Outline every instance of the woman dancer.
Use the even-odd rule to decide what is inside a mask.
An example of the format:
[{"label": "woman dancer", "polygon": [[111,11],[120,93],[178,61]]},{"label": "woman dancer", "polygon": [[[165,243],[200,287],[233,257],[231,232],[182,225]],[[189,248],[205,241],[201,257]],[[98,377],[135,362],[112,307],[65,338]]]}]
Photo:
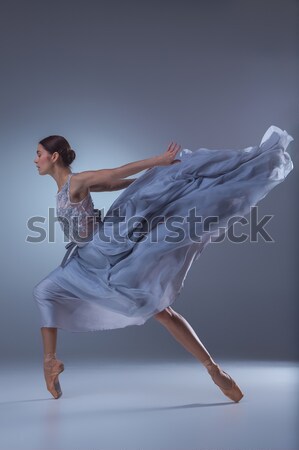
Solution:
[{"label": "woman dancer", "polygon": [[[170,306],[181,292],[187,273],[193,261],[197,259],[212,237],[229,228],[235,219],[245,215],[294,168],[286,148],[293,139],[287,132],[271,125],[264,135],[259,145],[240,149],[214,149],[182,150],[173,142],[163,154],[114,168],[72,173],[70,166],[75,157],[75,152],[64,137],[56,135],[47,136],[38,143],[35,162],[40,175],[51,175],[57,183],[56,208],[58,219],[66,236],[71,240],[66,246],[67,251],[62,263],[34,287],[33,293],[39,312],[44,354],[44,375],[48,391],[57,399],[62,395],[58,376],[64,369],[64,363],[56,357],[57,329],[61,328],[72,332],[95,331],[143,324],[152,317],[159,321],[181,345],[203,364],[214,382],[228,398],[238,402],[244,395],[232,377],[215,362],[187,320]],[[103,220],[99,220],[90,192],[114,191],[124,189],[113,203]],[[180,226],[171,232],[180,230],[179,239],[169,233],[169,221],[173,217]],[[190,232],[190,213],[193,219],[195,209],[197,229]],[[146,169],[145,173],[135,180],[125,178]],[[207,224],[211,216],[217,224]]]}]

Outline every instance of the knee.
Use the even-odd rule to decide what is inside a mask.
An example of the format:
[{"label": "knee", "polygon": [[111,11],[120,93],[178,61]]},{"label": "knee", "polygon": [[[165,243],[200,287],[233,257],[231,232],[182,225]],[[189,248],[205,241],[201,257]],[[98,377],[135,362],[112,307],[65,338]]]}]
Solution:
[{"label": "knee", "polygon": [[33,287],[32,293],[34,298],[36,298],[38,296],[39,290],[39,283],[37,284]]},{"label": "knee", "polygon": [[175,312],[170,306],[168,307],[167,307],[163,310],[153,316],[155,319],[163,323],[166,323],[172,319],[175,313]]},{"label": "knee", "polygon": [[40,283],[39,281],[39,283],[35,285],[32,291],[33,297],[36,302],[37,302],[41,299],[42,295],[41,281]]},{"label": "knee", "polygon": [[49,298],[49,294],[50,292],[49,287],[49,283],[47,279],[44,279],[35,285],[32,291],[33,297],[36,302],[43,302],[44,300]]}]

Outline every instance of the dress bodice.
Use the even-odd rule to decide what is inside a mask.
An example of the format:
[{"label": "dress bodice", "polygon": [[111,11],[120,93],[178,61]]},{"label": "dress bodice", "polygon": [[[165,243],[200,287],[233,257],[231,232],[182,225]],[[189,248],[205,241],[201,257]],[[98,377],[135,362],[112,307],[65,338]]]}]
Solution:
[{"label": "dress bodice", "polygon": [[66,182],[61,189],[56,195],[56,212],[57,218],[64,233],[67,238],[74,242],[79,246],[83,246],[92,239],[92,237],[98,229],[98,227],[100,220],[100,211],[94,208],[94,204],[89,190],[86,197],[81,202],[70,202],[70,180],[74,173],[70,173]]}]

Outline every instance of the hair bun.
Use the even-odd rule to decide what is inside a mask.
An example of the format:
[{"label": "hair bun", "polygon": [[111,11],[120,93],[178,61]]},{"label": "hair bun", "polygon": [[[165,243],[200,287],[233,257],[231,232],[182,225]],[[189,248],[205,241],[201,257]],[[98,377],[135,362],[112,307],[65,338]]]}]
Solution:
[{"label": "hair bun", "polygon": [[69,148],[67,151],[67,157],[69,166],[70,165],[76,157],[76,153],[73,149]]}]

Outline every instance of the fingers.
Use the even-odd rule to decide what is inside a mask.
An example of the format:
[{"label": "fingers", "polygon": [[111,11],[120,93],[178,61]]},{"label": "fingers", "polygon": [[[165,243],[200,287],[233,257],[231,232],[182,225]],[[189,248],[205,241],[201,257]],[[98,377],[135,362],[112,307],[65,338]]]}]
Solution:
[{"label": "fingers", "polygon": [[179,151],[181,147],[180,144],[177,149],[177,144],[172,142],[171,143],[167,151],[169,151],[171,153],[175,153]]}]

